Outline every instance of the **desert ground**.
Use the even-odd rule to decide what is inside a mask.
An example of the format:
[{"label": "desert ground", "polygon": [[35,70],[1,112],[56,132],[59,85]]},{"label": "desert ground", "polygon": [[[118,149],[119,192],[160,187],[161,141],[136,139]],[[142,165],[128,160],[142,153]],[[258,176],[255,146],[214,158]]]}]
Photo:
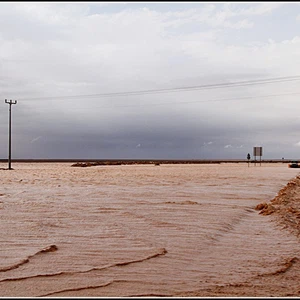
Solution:
[{"label": "desert ground", "polygon": [[5,170],[6,164],[0,163],[1,182],[0,187],[0,237],[1,241],[0,262],[0,296],[5,297],[211,297],[296,297],[300,295],[300,258],[299,254],[300,186],[299,169],[288,168],[286,163],[264,163],[256,166],[245,163],[197,164],[123,165],[102,165],[85,168],[75,167],[70,163],[12,163],[13,170]]}]

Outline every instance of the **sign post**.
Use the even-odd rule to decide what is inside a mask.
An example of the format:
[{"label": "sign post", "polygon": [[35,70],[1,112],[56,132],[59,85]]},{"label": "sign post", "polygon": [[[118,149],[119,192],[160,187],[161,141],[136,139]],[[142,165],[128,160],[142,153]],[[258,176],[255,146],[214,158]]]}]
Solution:
[{"label": "sign post", "polygon": [[249,167],[250,153],[248,153],[247,156],[248,163],[248,167]]}]

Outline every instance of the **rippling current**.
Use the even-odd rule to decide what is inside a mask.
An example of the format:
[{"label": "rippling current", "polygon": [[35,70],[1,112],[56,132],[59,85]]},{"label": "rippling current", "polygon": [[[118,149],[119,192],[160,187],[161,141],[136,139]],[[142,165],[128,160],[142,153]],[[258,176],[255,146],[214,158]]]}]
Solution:
[{"label": "rippling current", "polygon": [[300,172],[296,169],[289,169],[286,164],[278,163],[249,166],[245,163],[236,163],[181,165],[146,165],[98,166],[87,168],[71,167],[71,163],[13,163],[14,170],[0,170],[1,181],[0,190],[0,295],[4,297],[73,296],[166,296],[231,282],[235,283],[261,273],[270,271],[287,258],[298,252],[298,240],[279,229],[267,216],[262,217],[254,208],[258,203],[271,200],[284,185]]}]

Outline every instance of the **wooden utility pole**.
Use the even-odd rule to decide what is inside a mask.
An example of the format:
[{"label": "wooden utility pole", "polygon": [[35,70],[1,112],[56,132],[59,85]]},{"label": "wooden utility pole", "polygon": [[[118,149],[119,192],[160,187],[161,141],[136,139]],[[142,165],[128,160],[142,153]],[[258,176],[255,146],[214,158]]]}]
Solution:
[{"label": "wooden utility pole", "polygon": [[5,103],[9,104],[9,147],[8,164],[8,168],[9,170],[13,169],[11,167],[11,105],[13,104],[17,104],[17,101],[14,101],[5,99]]}]

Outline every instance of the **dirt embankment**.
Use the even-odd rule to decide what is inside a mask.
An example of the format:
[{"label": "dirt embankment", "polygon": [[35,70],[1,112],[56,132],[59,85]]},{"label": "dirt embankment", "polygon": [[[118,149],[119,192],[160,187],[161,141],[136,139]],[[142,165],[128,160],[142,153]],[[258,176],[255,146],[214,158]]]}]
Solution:
[{"label": "dirt embankment", "polygon": [[77,162],[71,165],[73,167],[89,167],[94,166],[121,165],[139,165],[143,164],[144,165],[149,164],[158,166],[161,164],[218,164],[222,163],[220,161],[216,161],[202,160],[203,161],[195,160],[143,160],[107,160],[105,161],[100,161],[88,162],[90,161],[82,162]]},{"label": "dirt embankment", "polygon": [[272,200],[268,203],[261,203],[256,206],[256,210],[260,210],[260,214],[264,215],[268,215],[273,214],[281,225],[295,234],[299,237],[300,235],[300,174],[279,191],[277,196]]}]

